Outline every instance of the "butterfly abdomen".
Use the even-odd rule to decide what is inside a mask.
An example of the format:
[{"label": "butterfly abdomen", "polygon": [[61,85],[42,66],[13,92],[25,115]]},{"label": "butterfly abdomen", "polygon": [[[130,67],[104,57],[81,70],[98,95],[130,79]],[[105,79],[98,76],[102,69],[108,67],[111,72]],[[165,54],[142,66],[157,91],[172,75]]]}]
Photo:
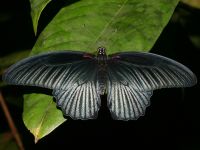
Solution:
[{"label": "butterfly abdomen", "polygon": [[97,76],[98,83],[97,81],[98,85],[98,91],[100,95],[104,95],[104,94],[106,90],[106,84],[107,78],[105,70],[99,70]]}]

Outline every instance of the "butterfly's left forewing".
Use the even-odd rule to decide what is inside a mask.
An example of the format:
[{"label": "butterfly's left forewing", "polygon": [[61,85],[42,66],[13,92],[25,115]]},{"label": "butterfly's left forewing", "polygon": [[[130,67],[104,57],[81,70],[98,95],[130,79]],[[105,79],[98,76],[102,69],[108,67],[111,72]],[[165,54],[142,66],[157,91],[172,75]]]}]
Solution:
[{"label": "butterfly's left forewing", "polygon": [[130,83],[134,84],[134,88],[139,91],[149,91],[162,88],[183,87],[189,87],[195,85],[197,82],[196,76],[194,74],[190,69],[183,65],[173,60],[160,55],[153,54],[153,53],[132,52],[128,52],[124,53],[119,53],[112,56],[110,56],[118,59],[113,60],[117,62],[118,73],[117,73],[121,78],[123,80]]}]

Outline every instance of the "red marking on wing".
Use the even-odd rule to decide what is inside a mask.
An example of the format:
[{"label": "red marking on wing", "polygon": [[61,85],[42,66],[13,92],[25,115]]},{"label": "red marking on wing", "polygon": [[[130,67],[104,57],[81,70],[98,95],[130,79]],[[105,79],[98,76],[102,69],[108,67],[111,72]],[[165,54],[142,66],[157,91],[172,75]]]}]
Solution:
[{"label": "red marking on wing", "polygon": [[87,53],[86,52],[83,56],[84,58],[88,58],[92,59],[94,56],[94,55]]},{"label": "red marking on wing", "polygon": [[115,59],[120,59],[121,57],[117,55],[114,55],[110,58]]}]

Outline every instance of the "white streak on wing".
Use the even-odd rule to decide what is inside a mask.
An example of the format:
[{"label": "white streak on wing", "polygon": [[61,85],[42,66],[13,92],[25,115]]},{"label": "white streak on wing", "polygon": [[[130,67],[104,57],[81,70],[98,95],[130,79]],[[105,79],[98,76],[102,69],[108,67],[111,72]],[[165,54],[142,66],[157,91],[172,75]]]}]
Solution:
[{"label": "white streak on wing", "polygon": [[66,69],[61,73],[63,74],[60,74],[60,75],[55,82],[54,87],[56,88],[60,87],[58,88],[62,87],[64,80],[70,75],[68,73],[70,69],[70,67]]}]

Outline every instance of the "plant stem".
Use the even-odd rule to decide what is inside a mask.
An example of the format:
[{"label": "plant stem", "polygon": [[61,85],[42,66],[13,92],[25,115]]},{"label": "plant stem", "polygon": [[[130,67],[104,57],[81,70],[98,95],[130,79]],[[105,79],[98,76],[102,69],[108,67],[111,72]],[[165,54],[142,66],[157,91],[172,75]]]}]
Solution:
[{"label": "plant stem", "polygon": [[1,105],[6,118],[9,126],[13,135],[20,150],[24,150],[23,144],[22,142],[19,134],[17,128],[16,128],[11,116],[6,104],[1,92],[0,90],[0,105]]}]

